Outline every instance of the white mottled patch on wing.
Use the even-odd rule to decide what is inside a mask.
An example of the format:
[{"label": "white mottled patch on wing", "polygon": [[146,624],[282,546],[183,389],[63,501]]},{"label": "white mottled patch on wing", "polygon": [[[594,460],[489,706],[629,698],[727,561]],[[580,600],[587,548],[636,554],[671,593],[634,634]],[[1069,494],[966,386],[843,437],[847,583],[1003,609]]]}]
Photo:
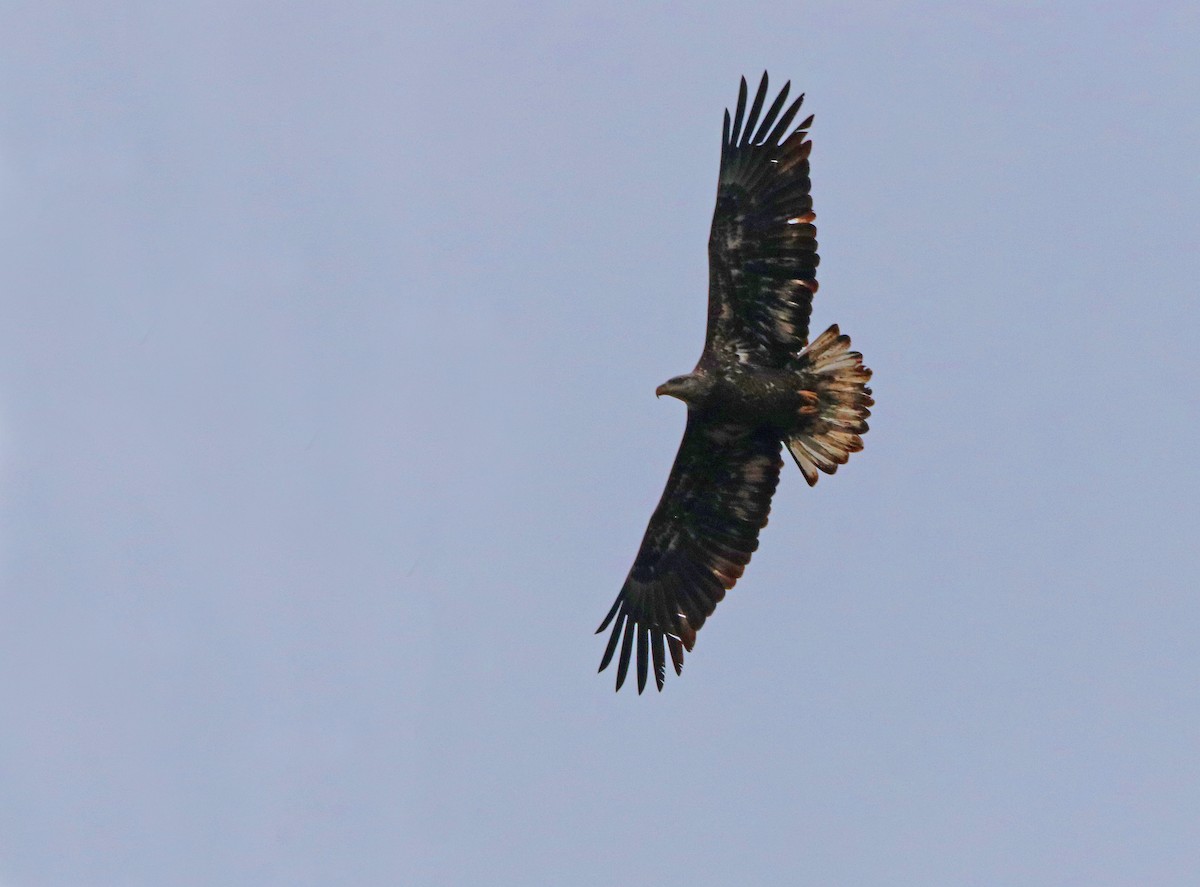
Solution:
[{"label": "white mottled patch on wing", "polygon": [[760,483],[768,477],[769,469],[774,461],[766,456],[756,456],[746,462],[742,469],[742,476],[745,481],[749,483]]},{"label": "white mottled patch on wing", "polygon": [[789,339],[795,337],[796,329],[791,319],[795,307],[791,302],[786,302],[771,309],[777,335],[781,339]]},{"label": "white mottled patch on wing", "polygon": [[759,500],[765,487],[773,487],[773,478],[779,466],[779,458],[764,454],[750,456],[738,469],[738,482],[731,485],[728,503],[735,517],[742,522],[758,524],[763,519],[762,506]]},{"label": "white mottled patch on wing", "polygon": [[752,504],[743,499],[738,499],[732,503],[734,515],[741,521],[748,522],[752,520],[754,516],[750,506]]},{"label": "white mottled patch on wing", "polygon": [[727,444],[739,438],[744,434],[744,430],[738,426],[734,425],[715,425],[707,429],[706,433],[709,439],[719,444]]},{"label": "white mottled patch on wing", "polygon": [[742,245],[743,239],[741,235],[742,229],[742,219],[739,217],[734,225],[729,226],[726,230],[725,243],[726,250],[731,251],[739,250]]}]

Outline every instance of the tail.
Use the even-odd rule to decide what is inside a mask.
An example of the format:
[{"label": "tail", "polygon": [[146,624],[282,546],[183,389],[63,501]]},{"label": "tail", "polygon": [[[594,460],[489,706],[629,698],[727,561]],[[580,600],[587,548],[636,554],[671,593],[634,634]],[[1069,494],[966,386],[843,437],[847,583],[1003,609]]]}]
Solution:
[{"label": "tail", "polygon": [[819,476],[818,469],[832,475],[838,466],[847,462],[850,454],[863,448],[862,435],[868,430],[867,419],[874,401],[866,384],[873,372],[863,366],[861,353],[850,350],[850,337],[840,334],[838,325],[833,325],[808,345],[798,356],[797,370],[816,377],[810,400],[799,412],[809,420],[800,424],[803,429],[786,439],[787,446],[809,485],[815,485]]}]

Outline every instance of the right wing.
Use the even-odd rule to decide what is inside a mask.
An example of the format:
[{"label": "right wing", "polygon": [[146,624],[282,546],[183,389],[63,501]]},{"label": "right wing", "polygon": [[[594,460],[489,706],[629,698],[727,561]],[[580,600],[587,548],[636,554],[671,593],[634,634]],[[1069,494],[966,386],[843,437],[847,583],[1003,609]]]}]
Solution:
[{"label": "right wing", "polygon": [[620,689],[626,677],[636,635],[639,694],[645,689],[650,655],[653,659],[656,685],[661,692],[665,674],[665,641],[677,674],[681,673],[684,649],[692,650],[696,634],[727,590],[733,587],[758,545],[758,532],[765,526],[782,465],[780,438],[768,432],[696,418],[690,412],[687,427],[663,495],[649,522],[641,547],[622,589],[597,633],[614,626],[599,670],[607,668],[621,642],[615,688]]}]

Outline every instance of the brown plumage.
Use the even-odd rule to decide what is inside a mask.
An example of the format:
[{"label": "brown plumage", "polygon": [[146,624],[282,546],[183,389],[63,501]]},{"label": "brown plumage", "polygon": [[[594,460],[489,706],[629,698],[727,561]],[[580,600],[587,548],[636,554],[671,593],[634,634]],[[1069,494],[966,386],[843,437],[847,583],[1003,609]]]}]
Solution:
[{"label": "brown plumage", "polygon": [[735,116],[725,115],[717,199],[709,242],[709,310],[705,348],[693,372],[666,382],[657,389],[688,404],[688,425],[663,495],[650,520],[639,553],[616,600],[597,632],[613,627],[599,670],[604,670],[618,653],[616,687],[622,687],[635,651],[639,694],[645,688],[651,663],[658,689],[663,687],[667,654],[678,675],[700,628],[743,573],[765,525],[782,466],[781,452],[785,444],[810,486],[822,471],[832,474],[861,446],[873,402],[861,356],[835,325],[808,345],[808,328],[818,260],[809,176],[808,118],[784,138],[799,110],[803,95],[785,108],[790,84],[786,84],[760,120],[769,82],[765,73],[747,115],[747,82],[742,79]]}]

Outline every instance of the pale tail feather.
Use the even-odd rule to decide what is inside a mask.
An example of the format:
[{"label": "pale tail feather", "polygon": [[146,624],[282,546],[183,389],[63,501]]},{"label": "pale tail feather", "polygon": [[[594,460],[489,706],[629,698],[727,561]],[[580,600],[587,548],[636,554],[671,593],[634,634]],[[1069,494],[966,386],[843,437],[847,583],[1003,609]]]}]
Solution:
[{"label": "pale tail feather", "polygon": [[820,470],[833,475],[838,466],[847,462],[850,454],[863,448],[862,435],[868,430],[867,419],[874,401],[866,384],[872,376],[871,370],[863,366],[861,353],[850,350],[850,337],[841,334],[835,324],[811,342],[799,355],[799,369],[818,377],[814,387],[817,402],[806,409],[813,414],[804,431],[787,439],[787,446],[809,485],[816,484]]}]

